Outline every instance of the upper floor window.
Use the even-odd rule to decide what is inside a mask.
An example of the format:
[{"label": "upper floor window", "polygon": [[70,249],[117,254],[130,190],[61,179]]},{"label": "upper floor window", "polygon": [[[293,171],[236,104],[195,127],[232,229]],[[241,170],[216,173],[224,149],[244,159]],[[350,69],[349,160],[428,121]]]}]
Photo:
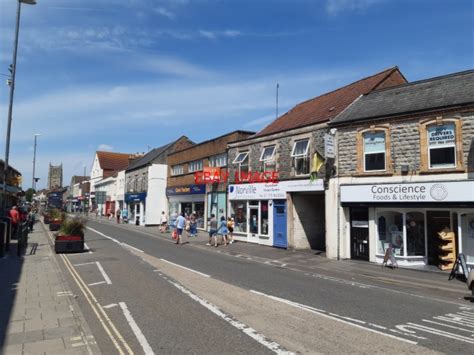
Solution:
[{"label": "upper floor window", "polygon": [[224,153],[220,154],[209,157],[209,166],[212,167],[225,167],[227,164],[227,153]]},{"label": "upper floor window", "polygon": [[188,163],[188,170],[190,173],[193,172],[199,171],[203,170],[203,161],[201,160],[196,160],[198,161],[193,161]]},{"label": "upper floor window", "polygon": [[176,166],[172,166],[171,171],[172,175],[182,175],[184,172],[184,166],[182,165],[174,165]]},{"label": "upper floor window", "polygon": [[265,171],[271,171],[275,169],[275,162],[274,157],[276,148],[275,145],[271,145],[273,146],[268,146],[263,148],[260,159],[261,163],[262,162],[264,172]]},{"label": "upper floor window", "polygon": [[243,173],[248,175],[249,169],[249,165],[248,152],[240,152],[235,159],[234,158],[233,164],[238,164],[239,179],[243,180]]},{"label": "upper floor window", "polygon": [[363,143],[364,165],[364,171],[384,171],[386,168],[386,145],[385,132],[378,132],[365,132],[363,135]]},{"label": "upper floor window", "polygon": [[293,164],[295,171],[295,175],[305,175],[310,173],[310,158],[308,153],[309,149],[309,139],[300,140],[295,142],[292,151],[291,155],[293,158]]},{"label": "upper floor window", "polygon": [[427,127],[427,142],[429,166],[430,169],[443,168],[451,168],[456,167],[456,129],[454,123],[447,123],[449,124],[437,125],[432,125]]}]

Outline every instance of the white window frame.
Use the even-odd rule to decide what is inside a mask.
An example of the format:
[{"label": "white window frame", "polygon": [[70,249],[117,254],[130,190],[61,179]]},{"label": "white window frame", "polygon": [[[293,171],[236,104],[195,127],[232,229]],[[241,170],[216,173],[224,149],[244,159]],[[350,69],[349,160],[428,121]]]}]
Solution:
[{"label": "white window frame", "polygon": [[212,167],[223,167],[227,166],[227,163],[228,157],[227,153],[223,153],[219,154],[209,157],[209,166]]},{"label": "white window frame", "polygon": [[[364,172],[381,172],[386,171],[387,167],[387,156],[386,151],[387,139],[387,135],[385,131],[383,131],[369,132],[371,131],[362,133],[362,140],[363,158],[363,162]],[[367,153],[365,147],[365,135],[368,134],[375,134],[379,134],[383,133],[384,137],[384,146],[383,150],[380,151],[376,151]],[[385,154],[384,155],[384,169],[377,169],[367,170],[366,167],[366,155],[376,154],[380,154],[381,153]]]},{"label": "white window frame", "polygon": [[[276,149],[276,145],[271,145],[269,146],[263,147],[262,152],[260,157],[260,161],[265,162],[266,162],[270,161],[274,159]],[[271,156],[265,159],[264,156],[266,150],[270,148],[273,148]]]},{"label": "white window frame", "polygon": [[[243,165],[247,167],[247,174],[250,170],[250,166],[248,156],[249,156],[249,152],[247,151],[243,152],[239,152],[239,153],[236,157],[233,162],[233,164],[238,164],[238,175],[240,180],[242,180],[242,163],[246,160],[247,160],[247,164],[245,165]],[[239,158],[240,156],[240,160]]]},{"label": "white window frame", "polygon": [[[308,152],[309,152],[310,140],[309,138],[303,138],[305,139],[300,139],[295,141],[292,149],[291,157],[293,158],[293,163],[295,176],[305,176],[310,174],[310,171],[307,172],[309,173],[298,173],[296,168],[297,164],[297,162],[296,164],[297,159],[309,159]],[[307,142],[305,152],[301,154],[296,154],[295,152],[297,144],[302,141],[306,141]],[[307,163],[310,164],[310,162]],[[308,169],[311,170],[310,168]]]},{"label": "white window frame", "polygon": [[171,167],[171,172],[172,176],[175,176],[184,174],[184,165],[180,164],[179,164]]},{"label": "white window frame", "polygon": [[188,163],[188,170],[190,173],[198,171],[202,171],[203,169],[203,161],[201,160],[196,160]]},{"label": "white window frame", "polygon": [[[454,136],[454,142],[451,144],[444,145],[439,147],[430,147],[429,144],[429,129],[437,124],[433,124],[426,126],[426,132],[427,146],[428,152],[427,150],[428,160],[428,169],[431,170],[443,169],[456,168],[457,166],[457,153],[456,149],[457,149],[456,145],[457,141],[456,133],[456,124],[453,122],[447,122],[442,124],[442,126],[452,125],[454,127],[453,131],[454,131],[455,138]],[[431,150],[439,149],[443,149],[441,148],[454,148],[454,163],[449,165],[446,164],[433,167],[431,165]]]}]

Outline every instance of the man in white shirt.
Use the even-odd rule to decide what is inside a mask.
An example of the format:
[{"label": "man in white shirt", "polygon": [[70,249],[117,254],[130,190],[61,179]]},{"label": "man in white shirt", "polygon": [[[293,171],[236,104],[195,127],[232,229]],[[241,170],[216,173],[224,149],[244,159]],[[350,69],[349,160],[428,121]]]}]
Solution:
[{"label": "man in white shirt", "polygon": [[176,221],[176,225],[178,237],[176,243],[177,244],[181,244],[181,237],[186,224],[186,220],[184,216],[184,212],[183,212],[177,217]]}]

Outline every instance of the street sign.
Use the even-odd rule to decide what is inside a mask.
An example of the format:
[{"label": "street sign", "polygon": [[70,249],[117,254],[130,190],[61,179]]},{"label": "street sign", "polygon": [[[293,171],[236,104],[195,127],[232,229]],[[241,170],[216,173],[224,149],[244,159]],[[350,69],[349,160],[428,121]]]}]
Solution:
[{"label": "street sign", "polygon": [[324,144],[325,158],[335,158],[335,139],[333,135],[329,134],[325,134],[324,137]]}]

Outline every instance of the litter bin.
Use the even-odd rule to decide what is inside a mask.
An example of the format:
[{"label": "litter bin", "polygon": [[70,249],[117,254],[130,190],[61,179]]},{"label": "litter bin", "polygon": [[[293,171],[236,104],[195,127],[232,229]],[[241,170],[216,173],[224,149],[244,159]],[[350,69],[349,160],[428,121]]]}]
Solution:
[{"label": "litter bin", "polygon": [[4,256],[5,254],[6,241],[7,223],[5,222],[0,222],[0,258]]},{"label": "litter bin", "polygon": [[136,216],[135,222],[136,226],[139,226],[140,224],[140,216]]}]

